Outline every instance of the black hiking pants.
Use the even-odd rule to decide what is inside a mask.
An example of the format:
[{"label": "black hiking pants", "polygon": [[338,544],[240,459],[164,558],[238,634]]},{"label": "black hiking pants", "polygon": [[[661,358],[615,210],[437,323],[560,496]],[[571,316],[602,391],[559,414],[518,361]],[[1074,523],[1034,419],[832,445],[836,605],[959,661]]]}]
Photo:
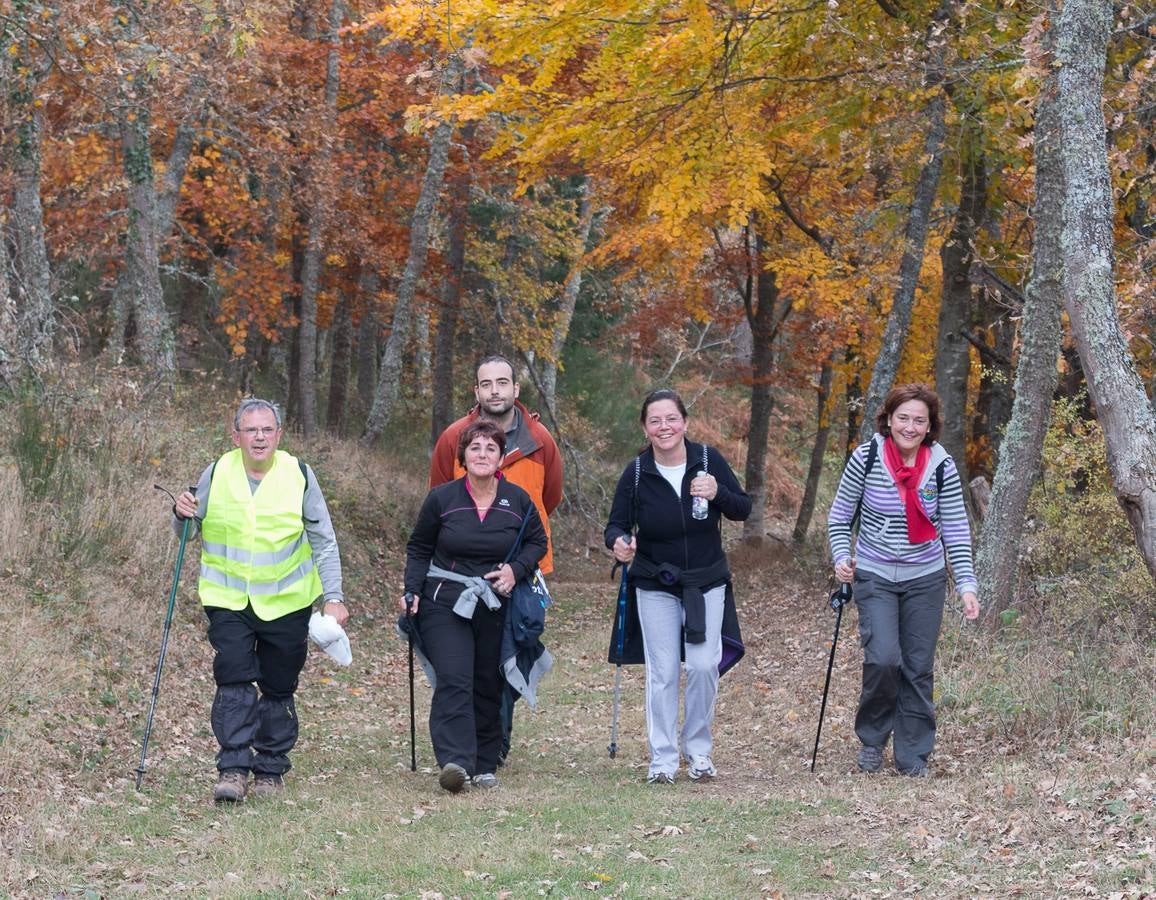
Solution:
[{"label": "black hiking pants", "polygon": [[500,670],[500,653],[506,606],[492,612],[480,601],[471,620],[464,619],[453,612],[452,604],[423,597],[415,620],[426,655],[435,670],[436,685],[432,699],[429,722],[431,740],[439,767],[452,763],[460,765],[471,775],[495,773],[498,765],[502,742],[501,700],[504,680]]},{"label": "black hiking pants", "polygon": [[925,765],[935,743],[936,721],[933,699],[933,663],[945,603],[946,575],[944,570],[907,581],[895,582],[861,570],[855,572],[854,593],[859,612],[859,628],[863,657],[863,685],[855,723],[856,734],[864,745],[883,747],[891,736],[896,767],[904,773]]},{"label": "black hiking pants", "polygon": [[217,765],[218,770],[241,769],[263,774],[282,774],[291,768],[288,754],[297,741],[299,731],[293,696],[307,656],[307,637],[311,606],[270,621],[260,620],[250,606],[240,611],[205,606],[209,622],[208,639],[216,652],[213,667],[217,688],[211,712],[211,724],[219,746]]}]

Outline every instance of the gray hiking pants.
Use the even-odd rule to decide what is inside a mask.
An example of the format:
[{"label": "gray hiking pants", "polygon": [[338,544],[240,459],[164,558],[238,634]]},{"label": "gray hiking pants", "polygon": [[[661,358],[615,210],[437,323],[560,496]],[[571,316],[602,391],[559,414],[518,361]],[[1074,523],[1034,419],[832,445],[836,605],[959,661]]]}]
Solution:
[{"label": "gray hiking pants", "polygon": [[934,746],[936,722],[933,698],[933,663],[945,601],[946,574],[944,570],[907,581],[894,582],[861,569],[855,573],[854,593],[859,612],[859,629],[864,658],[862,691],[855,722],[856,734],[864,745],[883,747],[892,736],[896,768],[905,772],[924,766]]},{"label": "gray hiking pants", "polygon": [[680,598],[665,592],[638,589],[638,613],[643,636],[646,673],[646,718],[651,757],[649,775],[664,773],[674,775],[679,767],[678,731],[680,674],[686,672],[684,721],[681,736],[681,748],[688,761],[697,756],[711,757],[712,748],[712,726],[719,679],[718,667],[722,652],[721,632],[725,594],[725,585],[705,592],[706,642],[685,644],[685,664],[679,659],[683,654],[683,629],[685,614]]}]

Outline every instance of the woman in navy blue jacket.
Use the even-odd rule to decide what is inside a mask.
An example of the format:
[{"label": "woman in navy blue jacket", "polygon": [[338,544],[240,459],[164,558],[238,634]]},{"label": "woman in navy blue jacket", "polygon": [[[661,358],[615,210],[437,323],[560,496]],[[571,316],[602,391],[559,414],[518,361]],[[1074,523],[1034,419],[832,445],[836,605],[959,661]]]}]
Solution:
[{"label": "woman in navy blue jacket", "polygon": [[[648,447],[621,473],[604,536],[617,561],[630,566],[629,581],[636,594],[646,669],[646,718],[651,757],[647,782],[667,785],[674,781],[682,754],[688,761],[691,780],[714,777],[711,730],[722,655],[722,621],[731,576],[722,544],[720,517],[745,521],[753,505],[719,450],[686,440],[687,411],[677,392],[662,388],[645,397],[640,417]],[[680,658],[687,673],[681,747],[678,735]],[[696,517],[692,510],[698,497],[706,500],[705,517]]]}]

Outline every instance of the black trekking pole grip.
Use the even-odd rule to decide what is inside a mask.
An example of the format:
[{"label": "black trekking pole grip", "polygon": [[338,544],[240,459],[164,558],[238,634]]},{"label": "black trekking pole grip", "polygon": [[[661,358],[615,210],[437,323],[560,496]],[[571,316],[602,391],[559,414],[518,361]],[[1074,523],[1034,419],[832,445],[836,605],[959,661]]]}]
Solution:
[{"label": "black trekking pole grip", "polygon": [[829,689],[843,610],[844,606],[852,600],[852,587],[850,583],[842,583],[838,589],[830,597],[829,604],[836,613],[836,622],[829,657],[814,747],[809,771],[814,772]]},{"label": "black trekking pole grip", "polygon": [[[157,666],[153,684],[150,705],[146,722],[139,763],[135,771],[136,777],[135,781],[136,791],[140,790],[146,767],[147,750],[159,695],[159,691],[179,583],[191,519],[186,517],[183,521],[173,580],[169,596]],[[188,489],[195,495],[196,488],[193,486]]]}]

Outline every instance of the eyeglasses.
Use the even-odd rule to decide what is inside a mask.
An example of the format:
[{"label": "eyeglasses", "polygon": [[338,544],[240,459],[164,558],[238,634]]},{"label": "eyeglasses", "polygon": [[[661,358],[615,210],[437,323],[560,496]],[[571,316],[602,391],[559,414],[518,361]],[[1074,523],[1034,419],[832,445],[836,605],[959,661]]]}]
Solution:
[{"label": "eyeglasses", "polygon": [[683,421],[682,416],[673,414],[663,417],[651,417],[646,420],[646,425],[651,428],[656,428],[664,425],[673,426]]},{"label": "eyeglasses", "polygon": [[239,429],[240,433],[250,438],[256,437],[259,433],[263,437],[272,437],[278,429],[273,426],[256,427],[248,426],[243,428]]}]

